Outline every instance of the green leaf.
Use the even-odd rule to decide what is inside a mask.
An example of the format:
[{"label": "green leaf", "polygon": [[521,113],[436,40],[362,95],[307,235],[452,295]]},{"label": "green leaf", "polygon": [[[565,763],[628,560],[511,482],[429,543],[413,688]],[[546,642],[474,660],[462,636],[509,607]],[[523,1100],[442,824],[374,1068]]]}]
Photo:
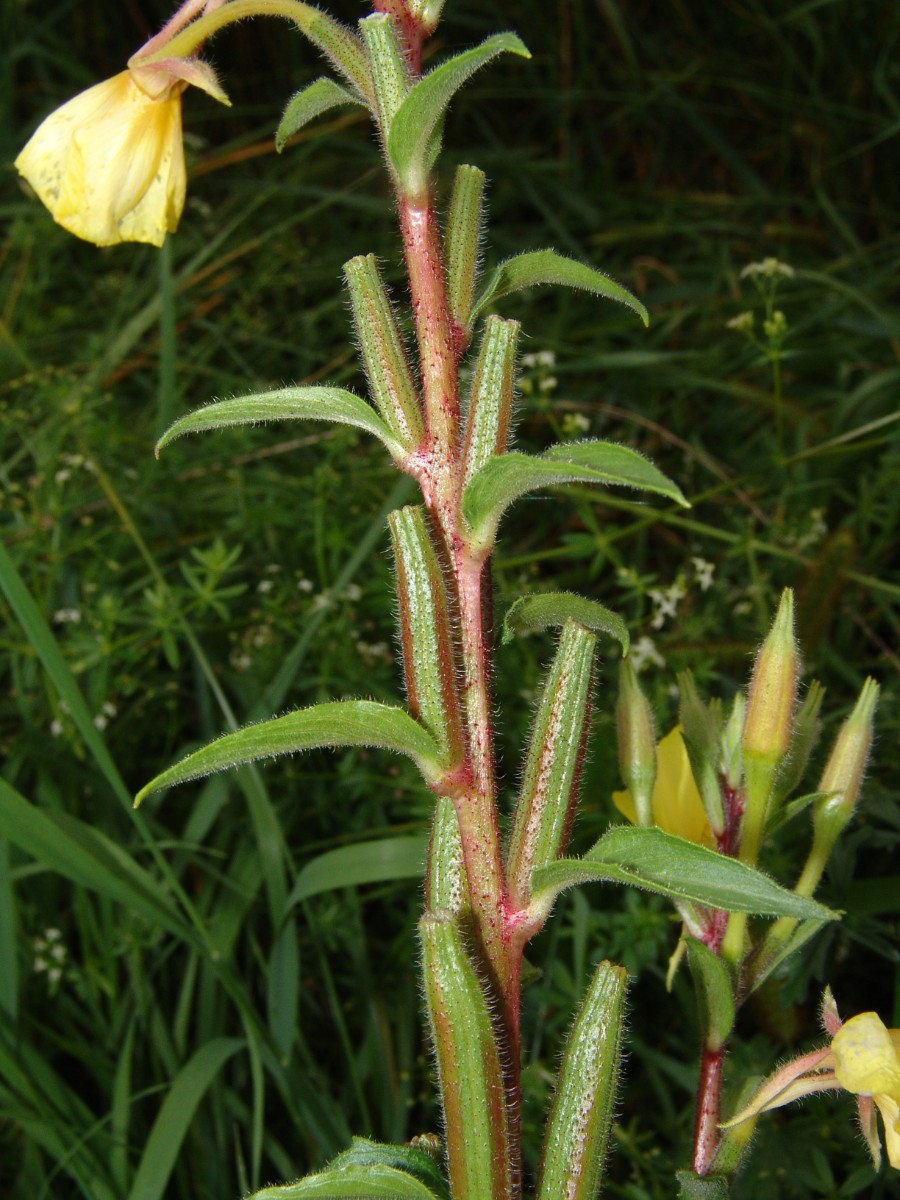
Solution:
[{"label": "green leaf", "polygon": [[118,846],[98,830],[68,814],[50,813],[30,803],[0,778],[0,836],[17,845],[45,868],[57,872],[77,885],[107,896],[142,916],[154,926],[160,926],[177,937],[190,939],[191,935],[168,896],[155,879]]},{"label": "green leaf", "polygon": [[378,839],[354,844],[323,853],[312,860],[299,872],[287,901],[288,909],[312,896],[340,888],[412,878],[422,879],[428,843],[427,837],[410,836]]},{"label": "green leaf", "polygon": [[491,36],[479,46],[458,55],[436,68],[417,82],[411,89],[393,119],[386,139],[388,156],[407,196],[420,196],[426,191],[428,174],[439,151],[443,118],[452,97],[476,70],[505,51],[530,59],[530,52],[514,33],[506,32]]},{"label": "green leaf", "polygon": [[553,592],[520,597],[510,607],[504,617],[502,632],[502,645],[511,642],[516,634],[542,630],[549,627],[562,626],[569,620],[593,631],[607,633],[618,640],[625,655],[629,652],[630,638],[626,625],[621,617],[597,602],[573,593],[563,592]]},{"label": "green leaf", "polygon": [[629,447],[603,441],[589,441],[577,443],[563,443],[552,447],[538,457],[516,452],[493,456],[476,472],[464,491],[463,510],[475,546],[489,548],[493,542],[500,519],[507,508],[519,497],[542,488],[576,482],[610,484],[633,487],[657,493],[685,507],[690,507],[680,489],[663,475],[650,461]]},{"label": "green leaf", "polygon": [[170,1086],[144,1146],[143,1153],[127,1200],[161,1200],[165,1193],[181,1147],[200,1100],[228,1060],[246,1045],[241,1039],[217,1038],[203,1045],[180,1070]]},{"label": "green leaf", "polygon": [[336,107],[350,105],[365,107],[361,99],[328,77],[321,77],[292,96],[286,106],[275,135],[276,150],[281,154],[288,139],[305,125],[318,116]]},{"label": "green leaf", "polygon": [[678,1200],[728,1200],[730,1189],[727,1177],[722,1175],[699,1176],[687,1170],[678,1170],[675,1174],[680,1187]]},{"label": "green leaf", "polygon": [[382,441],[396,462],[405,459],[405,450],[384,422],[365,400],[343,389],[334,387],[292,387],[275,391],[211,403],[177,420],[160,438],[156,447],[156,456],[173,441],[186,434],[260,422],[306,419],[329,420],[357,427],[373,434]]},{"label": "green leaf", "polygon": [[354,1137],[350,1148],[340,1154],[329,1163],[329,1169],[346,1169],[350,1167],[387,1166],[411,1175],[430,1188],[436,1196],[449,1200],[447,1185],[436,1159],[430,1154],[416,1146],[383,1144],[361,1137]]},{"label": "green leaf", "polygon": [[253,1194],[247,1200],[305,1200],[310,1197],[319,1200],[439,1200],[427,1186],[406,1172],[392,1167],[377,1164],[369,1166],[355,1166],[337,1170],[330,1169],[283,1186],[267,1187]]},{"label": "green leaf", "polygon": [[644,305],[626,289],[595,268],[564,256],[551,249],[546,249],[517,255],[503,263],[492,273],[483,292],[475,304],[471,317],[472,322],[490,305],[505,296],[517,291],[535,286],[549,284],[561,285],[585,291],[622,303],[639,315],[646,327],[649,323],[649,316]]},{"label": "green leaf", "polygon": [[686,942],[688,962],[697,994],[701,1033],[705,1049],[717,1052],[723,1046],[733,1027],[735,1016],[734,983],[724,960],[695,938],[687,937]]},{"label": "green leaf", "polygon": [[656,828],[612,827],[581,860],[564,859],[536,871],[533,877],[535,904],[548,904],[560,891],[582,882],[599,881],[623,883],[678,900],[685,900],[726,911],[819,920],[835,920],[838,914],[813,901],[787,890],[757,870],[739,861]]},{"label": "green leaf", "polygon": [[439,749],[427,731],[400,708],[370,701],[355,700],[325,703],[245,727],[220,738],[188,756],[156,777],[137,794],[134,804],[139,805],[150,793],[245,763],[315,748],[346,746],[374,746],[406,754],[415,762],[428,783],[436,782],[444,771]]}]

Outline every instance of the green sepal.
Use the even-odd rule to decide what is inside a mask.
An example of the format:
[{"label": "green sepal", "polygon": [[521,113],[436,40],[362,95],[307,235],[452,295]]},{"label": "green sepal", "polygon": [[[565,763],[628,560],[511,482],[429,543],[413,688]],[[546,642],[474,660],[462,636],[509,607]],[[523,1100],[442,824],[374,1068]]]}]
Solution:
[{"label": "green sepal", "polygon": [[439,782],[445,768],[440,749],[426,729],[400,708],[366,700],[351,700],[320,704],[239,729],[216,740],[185,758],[157,776],[137,793],[135,800],[136,807],[151,793],[216,772],[262,759],[321,747],[360,746],[378,747],[405,754],[414,761],[430,785]]},{"label": "green sepal", "polygon": [[446,797],[437,797],[434,809],[426,869],[426,910],[432,914],[442,910],[468,920],[470,905],[463,849],[457,814],[452,800]]},{"label": "green sepal", "polygon": [[494,456],[504,454],[508,440],[515,384],[516,354],[520,327],[518,322],[492,317],[486,324],[473,375],[469,398],[463,454],[465,483]]},{"label": "green sepal", "polygon": [[366,107],[360,97],[349,91],[328,77],[321,77],[299,91],[288,101],[275,134],[275,144],[278,154],[282,152],[289,138],[316,117],[336,107],[351,105]]},{"label": "green sepal", "polygon": [[790,752],[776,780],[772,804],[769,817],[776,815],[778,808],[800,783],[807,767],[812,753],[818,741],[821,729],[819,717],[825,690],[816,680],[811,680],[806,695],[795,716],[792,734]]},{"label": "green sepal", "polygon": [[484,201],[485,173],[475,166],[462,164],[456,170],[444,242],[444,253],[447,281],[447,296],[451,317],[468,338],[478,267],[479,254],[484,222]]},{"label": "green sepal", "polygon": [[[366,101],[374,101],[372,85],[364,49],[360,40],[354,31],[324,12],[307,4],[297,3],[295,7],[296,16],[291,18],[311,41]],[[254,15],[253,0],[247,0],[248,15]],[[229,11],[233,14],[240,1],[231,0]]]},{"label": "green sepal", "polygon": [[564,256],[551,249],[523,253],[508,260],[494,270],[473,309],[471,319],[473,323],[488,306],[509,294],[530,287],[547,284],[567,286],[622,303],[639,315],[645,326],[649,325],[649,315],[644,305],[626,289],[595,268]]},{"label": "green sepal", "polygon": [[728,1177],[721,1175],[713,1175],[699,1176],[688,1170],[677,1170],[676,1176],[679,1186],[678,1200],[728,1200],[730,1189]]},{"label": "green sepal", "polygon": [[443,119],[450,100],[474,72],[504,51],[530,59],[531,54],[516,35],[506,32],[489,37],[481,45],[457,55],[433,70],[413,85],[391,123],[387,136],[388,157],[398,176],[403,192],[409,197],[421,197],[426,193],[428,176],[439,152]]},{"label": "green sepal", "polygon": [[730,912],[820,920],[837,920],[838,913],[784,888],[756,869],[735,859],[653,827],[616,826],[611,829],[580,859],[564,859],[535,871],[532,881],[534,906],[549,907],[557,894],[569,887],[591,881],[623,883],[678,900],[700,904]]},{"label": "green sepal", "polygon": [[361,20],[359,24],[366,50],[375,94],[380,127],[385,138],[395,115],[409,92],[411,82],[406,61],[398,40],[393,17],[384,12],[376,12]]},{"label": "green sepal", "polygon": [[401,643],[409,712],[426,727],[439,745],[446,762],[461,761],[463,744],[462,723],[456,687],[454,653],[445,586],[440,566],[427,529],[423,507],[406,506],[391,513],[388,519],[395,562]]},{"label": "green sepal", "polygon": [[567,848],[584,757],[590,717],[591,685],[596,636],[580,625],[569,622],[563,628],[558,649],[543,689],[529,743],[529,749],[507,854],[507,876],[511,902],[519,909],[524,909],[530,901],[532,871],[558,859]]},{"label": "green sepal", "polygon": [[621,617],[597,602],[574,593],[554,592],[523,596],[516,600],[507,611],[504,617],[501,638],[502,644],[507,645],[518,634],[538,631],[551,627],[564,625],[569,620],[595,632],[607,633],[620,643],[624,655],[628,654],[630,646],[630,637],[625,623]]},{"label": "green sepal", "polygon": [[419,1180],[405,1171],[381,1164],[373,1164],[367,1166],[355,1165],[340,1169],[327,1168],[323,1171],[289,1184],[264,1188],[252,1194],[248,1200],[336,1200],[425,1200],[440,1200],[442,1193],[436,1193]]},{"label": "green sepal", "polygon": [[435,1048],[443,1111],[451,1194],[455,1200],[512,1200],[513,1190],[507,1108],[500,1052],[486,995],[463,942],[458,920],[449,913],[424,916],[419,923],[426,1004]]},{"label": "green sepal", "polygon": [[767,821],[765,829],[767,837],[783,827],[812,805],[824,800],[837,796],[837,793],[817,791],[796,798],[775,811]]},{"label": "green sepal", "polygon": [[687,958],[696,992],[703,1045],[706,1050],[715,1052],[721,1049],[733,1028],[735,1016],[734,980],[724,960],[695,938],[685,937]]},{"label": "green sepal", "polygon": [[356,335],[373,400],[379,413],[395,439],[410,452],[420,445],[425,435],[418,396],[404,341],[374,255],[359,255],[345,263],[343,269],[350,298]]},{"label": "green sepal", "polygon": [[820,932],[827,922],[823,920],[805,920],[798,923],[788,937],[776,941],[773,947],[768,939],[764,939],[758,951],[754,953],[747,967],[745,983],[747,996],[759,988],[784,962]]},{"label": "green sepal", "polygon": [[470,542],[473,547],[487,550],[492,546],[501,517],[512,503],[525,494],[547,487],[571,483],[611,484],[636,488],[659,494],[685,507],[690,507],[680,489],[643,456],[629,447],[602,441],[557,444],[538,456],[512,452],[492,457],[474,476],[465,488],[463,500],[463,515],[470,531]]},{"label": "green sepal", "polygon": [[376,436],[384,444],[395,461],[402,462],[406,456],[405,449],[385,423],[365,400],[342,388],[323,386],[319,387],[294,387],[211,403],[184,416],[172,424],[159,439],[156,446],[156,456],[174,440],[187,434],[267,421],[280,421],[306,419],[329,420],[357,427]]},{"label": "green sepal", "polygon": [[540,1177],[535,1200],[594,1200],[600,1190],[612,1123],[621,1057],[627,977],[624,968],[602,961],[597,968],[568,1037],[546,1126]]},{"label": "green sepal", "polygon": [[704,704],[698,692],[691,671],[685,671],[677,675],[679,691],[679,716],[684,744],[689,758],[692,774],[697,786],[711,828],[716,835],[724,831],[725,821],[722,794],[717,767],[720,758],[721,718],[715,719],[717,711]]}]

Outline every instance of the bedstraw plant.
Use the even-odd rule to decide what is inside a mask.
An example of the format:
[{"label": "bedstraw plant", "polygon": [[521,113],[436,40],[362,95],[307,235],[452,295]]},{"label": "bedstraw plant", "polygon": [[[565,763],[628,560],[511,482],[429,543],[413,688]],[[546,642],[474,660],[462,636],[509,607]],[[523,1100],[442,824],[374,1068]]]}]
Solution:
[{"label": "bedstraw plant", "polygon": [[[722,1103],[723,1064],[739,1006],[825,923],[838,917],[813,899],[828,857],[854,812],[868,757],[878,690],[870,679],[838,736],[817,788],[804,794],[800,785],[817,736],[822,690],[813,683],[800,703],[792,592],[785,592],[746,689],[728,707],[702,699],[689,672],[680,677],[680,725],[660,741],[629,652],[629,634],[621,617],[587,597],[566,593],[523,596],[503,615],[502,637],[558,626],[558,644],[538,699],[506,837],[497,777],[491,684],[495,643],[490,562],[505,510],[529,492],[571,483],[638,489],[687,507],[680,488],[628,446],[594,440],[563,442],[535,455],[513,450],[519,324],[501,315],[507,294],[540,285],[571,287],[628,307],[646,324],[649,316],[640,301],[597,269],[547,249],[528,249],[484,274],[485,180],[477,166],[458,167],[444,220],[437,213],[435,188],[446,108],[471,75],[501,54],[530,58],[517,35],[503,31],[423,72],[423,51],[438,22],[444,0],[378,0],[354,31],[299,0],[187,0],[163,30],[135,54],[121,74],[82,93],[45,120],[16,163],[61,226],[102,246],[130,240],[161,245],[178,224],[186,195],[180,97],[191,84],[228,103],[222,84],[198,52],[220,29],[251,16],[289,20],[323,53],[332,71],[290,98],[276,135],[279,150],[308,122],[339,106],[366,110],[373,122],[392,187],[408,285],[409,317],[389,294],[375,256],[359,255],[343,265],[356,341],[370,388],[367,399],[335,386],[290,387],[212,403],[177,420],[159,439],[158,451],[187,434],[264,421],[316,420],[348,424],[379,439],[398,470],[417,481],[422,500],[389,516],[406,703],[391,705],[360,699],[321,703],[229,733],[158,774],[136,798],[247,762],[319,747],[373,746],[408,756],[435,800],[419,939],[422,982],[443,1115],[443,1132],[397,1147],[359,1139],[319,1173],[256,1193],[257,1197],[392,1197],[408,1200],[578,1200],[599,1194],[615,1111],[626,1003],[626,972],[602,960],[573,1019],[546,1121],[538,1177],[525,1178],[521,1141],[521,1002],[526,948],[546,924],[561,891],[596,880],[667,896],[683,924],[669,976],[684,963],[696,987],[702,1034],[693,1160],[677,1173],[685,1197],[725,1197],[760,1113],[816,1090],[844,1088],[857,1096],[867,1142],[878,1161],[877,1111],[892,1167],[900,1166],[900,1037],[869,1012],[842,1023],[830,995],[822,1011],[828,1045],[788,1066],[725,1113]],[[614,826],[579,859],[568,848],[591,724],[599,640],[622,655],[616,711],[620,768],[627,788],[616,801],[630,823]],[[756,866],[765,839],[804,811],[813,816],[808,861],[792,887],[776,883]]]}]

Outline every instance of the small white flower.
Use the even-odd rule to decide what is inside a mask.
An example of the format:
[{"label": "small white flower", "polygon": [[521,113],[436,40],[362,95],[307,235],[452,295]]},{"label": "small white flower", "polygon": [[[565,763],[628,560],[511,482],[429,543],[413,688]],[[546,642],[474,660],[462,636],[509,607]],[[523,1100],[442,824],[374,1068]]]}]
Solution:
[{"label": "small white flower", "polygon": [[54,718],[50,724],[50,733],[52,737],[59,737],[64,729],[62,723],[58,718]]},{"label": "small white flower", "polygon": [[259,582],[256,589],[258,593],[264,594],[270,592],[274,586],[272,579],[264,579]]},{"label": "small white flower", "polygon": [[630,647],[629,656],[632,660],[636,671],[640,671],[646,662],[650,662],[660,668],[665,666],[665,660],[656,647],[652,639],[648,636],[643,636]]},{"label": "small white flower", "polygon": [[76,608],[61,608],[54,613],[53,620],[55,624],[78,624],[81,620],[81,612]]},{"label": "small white flower", "polygon": [[695,556],[690,559],[696,575],[696,581],[701,590],[705,592],[713,584],[713,576],[715,569],[715,564],[710,562],[699,556]]},{"label": "small white flower", "polygon": [[99,713],[93,719],[93,726],[100,731],[105,730],[109,722],[108,718],[104,713]]}]

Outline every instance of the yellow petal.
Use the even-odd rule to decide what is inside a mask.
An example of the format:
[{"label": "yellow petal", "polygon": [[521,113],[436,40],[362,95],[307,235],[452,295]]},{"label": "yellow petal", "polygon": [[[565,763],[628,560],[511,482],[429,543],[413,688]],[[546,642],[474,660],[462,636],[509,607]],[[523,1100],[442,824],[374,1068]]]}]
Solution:
[{"label": "yellow petal", "polygon": [[[657,773],[652,795],[652,814],[654,824],[665,831],[694,842],[712,847],[714,840],[690,766],[680,727],[676,727],[657,744]],[[630,791],[625,790],[612,793],[613,804],[633,825],[637,822],[636,811]]]},{"label": "yellow petal", "polygon": [[858,1015],[845,1022],[832,1041],[832,1050],[835,1061],[835,1075],[843,1088],[858,1095],[887,1097],[895,1103],[900,1102],[900,1059],[891,1034],[874,1011]]},{"label": "yellow petal", "polygon": [[885,1128],[885,1146],[889,1162],[893,1168],[900,1169],[900,1104],[890,1096],[882,1095],[875,1095],[873,1099],[880,1112]]},{"label": "yellow petal", "polygon": [[78,236],[102,246],[131,240],[161,245],[167,232],[175,229],[184,204],[186,179],[181,131],[180,95],[185,85],[179,81],[158,100],[148,96],[126,71],[85,91],[48,116],[16,160],[16,165],[59,224]]}]

